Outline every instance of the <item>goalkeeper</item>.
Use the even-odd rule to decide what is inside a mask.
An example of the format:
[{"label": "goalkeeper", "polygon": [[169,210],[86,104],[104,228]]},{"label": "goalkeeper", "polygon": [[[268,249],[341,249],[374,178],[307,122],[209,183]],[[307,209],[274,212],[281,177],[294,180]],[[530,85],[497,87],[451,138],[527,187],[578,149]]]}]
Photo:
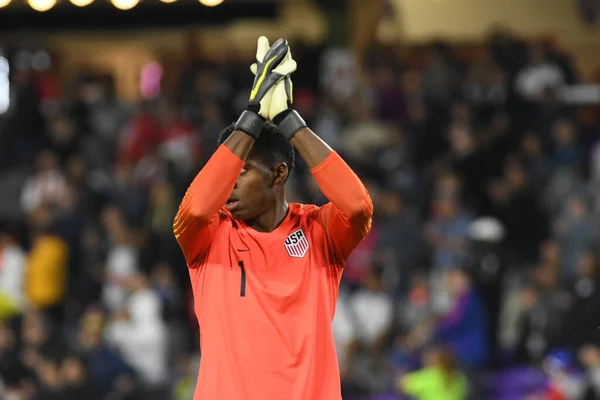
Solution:
[{"label": "goalkeeper", "polygon": [[[258,39],[257,63],[250,67],[255,76],[247,108],[235,123],[224,129],[219,139],[220,146],[189,186],[174,222],[174,233],[185,256],[193,290],[195,311],[200,329],[202,356],[194,400],[341,400],[340,378],[331,325],[344,264],[351,252],[369,232],[373,208],[369,195],[359,179],[337,153],[312,132],[292,106],[292,84],[290,75],[297,69],[286,40],[280,39],[270,47],[267,38]],[[287,203],[285,196],[285,184],[294,167],[295,149],[304,158],[323,193],[330,202],[323,206]]]}]

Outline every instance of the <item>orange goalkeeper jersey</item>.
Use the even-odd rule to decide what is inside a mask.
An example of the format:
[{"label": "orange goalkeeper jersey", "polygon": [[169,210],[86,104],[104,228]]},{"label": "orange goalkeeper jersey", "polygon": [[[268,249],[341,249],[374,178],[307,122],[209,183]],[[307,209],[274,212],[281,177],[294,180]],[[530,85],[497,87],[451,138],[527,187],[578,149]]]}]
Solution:
[{"label": "orange goalkeeper jersey", "polygon": [[174,225],[174,232],[186,258],[193,290],[195,311],[200,329],[201,362],[194,400],[341,400],[339,368],[331,328],[343,265],[349,254],[366,235],[371,225],[372,203],[366,190],[358,178],[335,152],[311,172],[330,203],[323,206],[292,204],[283,222],[272,232],[260,232],[235,219],[222,207],[231,192],[244,163],[225,146],[221,145],[192,183],[181,204]]}]

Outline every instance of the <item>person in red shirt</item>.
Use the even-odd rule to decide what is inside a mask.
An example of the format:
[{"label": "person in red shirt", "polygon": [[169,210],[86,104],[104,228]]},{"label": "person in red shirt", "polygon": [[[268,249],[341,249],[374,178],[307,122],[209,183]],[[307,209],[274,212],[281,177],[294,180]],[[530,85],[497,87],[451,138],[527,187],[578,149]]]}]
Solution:
[{"label": "person in red shirt", "polygon": [[[174,222],[174,232],[187,261],[194,297],[194,307],[200,330],[200,344],[202,355],[194,400],[341,400],[340,376],[331,326],[344,264],[351,252],[369,232],[373,209],[371,200],[363,184],[341,157],[308,128],[298,113],[291,108],[291,82],[288,75],[296,69],[286,41],[280,40],[269,49],[267,38],[261,37],[257,54],[256,77],[249,104],[236,123],[224,129],[219,140],[220,146],[193,181],[183,199]],[[294,167],[294,147],[305,160],[329,203],[321,207],[303,204],[289,204],[285,198],[284,185]]]}]

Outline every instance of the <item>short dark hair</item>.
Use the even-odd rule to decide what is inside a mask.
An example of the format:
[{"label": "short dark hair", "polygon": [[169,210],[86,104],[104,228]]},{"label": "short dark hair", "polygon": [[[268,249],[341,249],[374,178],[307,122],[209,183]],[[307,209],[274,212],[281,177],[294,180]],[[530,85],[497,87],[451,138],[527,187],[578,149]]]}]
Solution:
[{"label": "short dark hair", "polygon": [[[269,122],[266,122],[261,132],[259,137],[255,142],[250,155],[257,158],[268,167],[272,167],[281,162],[285,162],[288,168],[288,177],[290,176],[295,166],[295,150],[291,143],[281,135],[277,126]],[[218,141],[219,145],[223,144],[228,137],[235,131],[235,123],[228,126],[220,133]]]}]

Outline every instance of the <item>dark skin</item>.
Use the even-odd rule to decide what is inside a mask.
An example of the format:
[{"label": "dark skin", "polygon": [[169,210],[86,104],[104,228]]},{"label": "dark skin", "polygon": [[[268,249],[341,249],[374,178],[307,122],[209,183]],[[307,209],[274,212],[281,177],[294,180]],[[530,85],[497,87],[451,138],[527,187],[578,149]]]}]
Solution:
[{"label": "dark skin", "polygon": [[[288,166],[282,162],[270,167],[261,162],[257,157],[253,157],[252,150],[254,139],[242,131],[235,131],[223,144],[237,156],[246,162],[234,187],[232,196],[240,202],[232,212],[234,218],[241,220],[254,229],[261,232],[272,232],[286,217],[289,206],[285,198],[284,186],[288,176]],[[311,169],[322,163],[333,150],[309,128],[302,128],[291,141],[292,144]]]}]

